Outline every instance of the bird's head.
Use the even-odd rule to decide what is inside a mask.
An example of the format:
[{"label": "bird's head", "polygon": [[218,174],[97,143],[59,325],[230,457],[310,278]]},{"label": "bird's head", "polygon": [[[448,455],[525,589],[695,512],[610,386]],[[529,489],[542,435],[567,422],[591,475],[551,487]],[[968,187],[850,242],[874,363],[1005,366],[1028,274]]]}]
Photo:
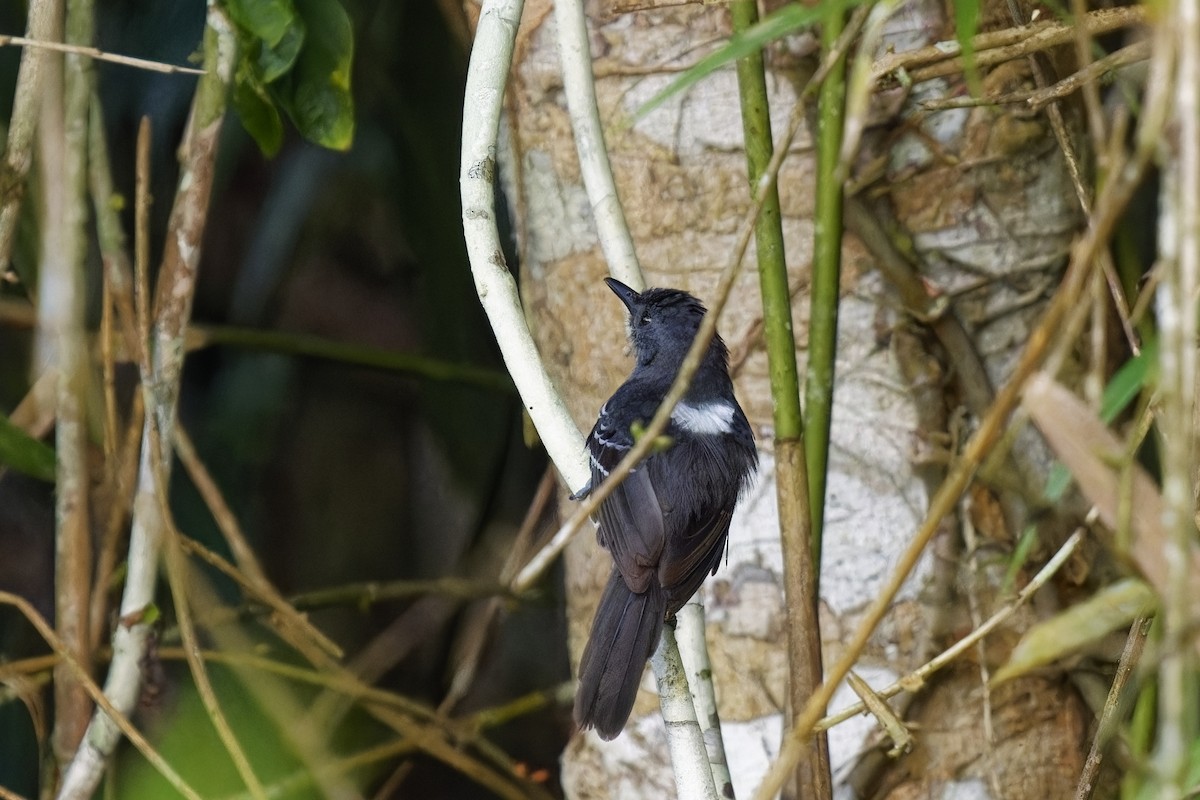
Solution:
[{"label": "bird's head", "polygon": [[[680,290],[664,288],[652,288],[640,293],[611,277],[604,281],[625,305],[629,312],[628,327],[629,338],[634,348],[638,366],[645,366],[658,361],[676,369],[689,349],[706,312],[702,303],[689,293]],[[723,368],[726,357],[726,347],[719,336],[714,336],[705,361],[717,359]]]}]

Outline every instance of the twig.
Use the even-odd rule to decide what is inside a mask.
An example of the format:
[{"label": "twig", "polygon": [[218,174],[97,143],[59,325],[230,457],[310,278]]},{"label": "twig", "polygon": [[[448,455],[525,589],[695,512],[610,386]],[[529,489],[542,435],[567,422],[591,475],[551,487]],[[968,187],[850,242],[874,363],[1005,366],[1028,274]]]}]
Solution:
[{"label": "twig", "polygon": [[464,97],[460,181],[464,232],[476,290],[494,332],[503,357],[524,404],[553,462],[573,491],[586,486],[590,472],[581,442],[583,438],[547,373],[528,328],[514,278],[505,263],[494,208],[499,121],[515,38],[524,0],[484,0],[469,63]]},{"label": "twig", "polygon": [[31,38],[7,35],[0,35],[0,46],[15,46],[37,50],[43,50],[80,56],[150,71],[171,74],[204,75],[206,70],[189,67],[173,65],[155,61],[104,52],[95,47],[76,44],[67,44],[35,37]]},{"label": "twig", "polygon": [[[1082,540],[1083,530],[1076,530],[1021,591],[1015,599],[949,648],[916,670],[883,689],[875,692],[879,697],[886,699],[901,693],[918,691],[932,675],[955,660],[1003,623],[1010,616],[1028,601],[1063,565],[1074,552]],[[827,717],[814,724],[814,730],[826,730],[867,710],[866,704],[860,702]]]},{"label": "twig", "polygon": [[[204,649],[199,653],[206,661],[222,665],[242,667],[283,677],[290,681],[324,688],[343,693],[358,701],[401,712],[417,719],[432,719],[435,715],[432,709],[395,693],[368,685],[354,678],[340,674],[302,667],[272,658],[256,655],[252,652]],[[182,647],[161,646],[156,650],[159,657],[166,660],[185,660],[186,656]]]},{"label": "twig", "polygon": [[[0,591],[0,604],[13,606],[28,620],[58,656],[61,663],[68,665],[75,673],[77,678],[88,694],[115,727],[126,736],[129,740],[173,788],[189,800],[201,800],[201,796],[171,767],[132,724],[125,713],[116,707],[85,670],[72,656],[66,646],[55,634],[50,626],[25,599],[7,592]],[[90,758],[93,751],[81,746],[73,764],[83,758]],[[97,769],[103,769],[103,761],[95,763]],[[61,790],[59,797],[63,797]]]},{"label": "twig", "polygon": [[[43,100],[42,83],[45,66],[51,57],[49,53],[39,49],[27,49],[22,54],[18,72],[3,164],[6,181],[0,188],[0,273],[4,273],[9,265],[19,217],[23,188],[32,160],[32,144],[37,125],[39,107]],[[56,0],[30,0],[27,18],[27,33],[34,39],[49,39],[54,36]]]},{"label": "twig", "polygon": [[676,616],[675,636],[681,643],[679,649],[698,724],[706,747],[706,753],[715,789],[719,797],[733,800],[735,793],[722,733],[712,677],[712,666],[705,640],[705,611],[698,595],[682,607]]},{"label": "twig", "polygon": [[133,494],[139,463],[139,446],[144,420],[144,402],[141,392],[133,393],[130,415],[122,441],[107,470],[110,474],[109,513],[100,537],[90,604],[91,614],[91,641],[96,645],[102,640],[108,620],[109,606],[107,595],[113,588],[110,582],[115,571],[124,534],[124,522],[130,515]]},{"label": "twig", "polygon": [[[1085,215],[1092,214],[1091,189],[1085,185],[1074,140],[1068,131],[1062,112],[1057,101],[1050,99],[1044,107],[1056,140],[1062,153],[1082,210]],[[1100,269],[1119,314],[1128,343],[1135,353],[1138,348],[1137,337],[1128,322],[1129,316],[1128,304],[1108,251],[1104,250],[1097,254],[1100,264]],[[1032,51],[1027,58],[1038,89],[1047,90],[1049,82],[1038,53]],[[1083,47],[1090,34],[1085,25],[1074,25],[1073,30],[1073,39],[1076,47]],[[1022,12],[1016,0],[1008,0],[1010,15],[1014,23],[1019,25],[1023,23]],[[1099,127],[1092,129],[1094,144],[1098,150],[1103,146],[1102,122]],[[1098,305],[1098,312],[1093,322],[1098,328],[1106,324],[1102,305]],[[1084,5],[1078,0],[1072,0],[1080,17]],[[1085,88],[1085,98],[1089,97],[1087,89],[1095,90],[1089,83]],[[1093,354],[1095,358],[1103,359],[1103,353]],[[1089,50],[1086,63],[1091,63]],[[1089,121],[1094,123],[1094,118],[1090,116]]]},{"label": "twig", "polygon": [[557,483],[554,467],[548,465],[513,540],[512,546],[497,575],[503,586],[484,603],[478,604],[479,610],[464,628],[467,637],[471,637],[459,651],[449,688],[438,707],[439,714],[448,714],[474,686],[480,663],[484,660],[490,637],[486,634],[492,627],[492,623],[504,609],[512,577],[527,558],[546,512],[555,494]]},{"label": "twig", "polygon": [[330,657],[341,658],[343,651],[285,600],[267,578],[243,533],[236,517],[225,501],[223,495],[198,455],[184,427],[178,424],[173,433],[174,450],[212,515],[238,563],[238,570],[190,539],[187,550],[200,555],[236,580],[269,607],[279,622],[283,638],[303,653],[315,664],[319,660],[310,652],[314,646]]},{"label": "twig", "polygon": [[[1119,29],[1144,24],[1147,14],[1143,6],[1123,6],[1116,8],[1095,10],[1077,21],[1065,22],[1054,20],[979,34],[972,39],[976,55],[976,65],[982,68],[1071,42],[1077,34],[1076,27],[1082,27],[1087,34],[1093,36]],[[876,60],[872,70],[875,81],[903,68],[914,82],[960,73],[962,69],[961,48],[957,42],[946,41],[907,52],[887,54]]]},{"label": "twig", "polygon": [[514,386],[508,376],[497,370],[360,344],[341,342],[318,336],[290,331],[259,330],[239,327],[199,325],[189,325],[186,338],[188,352],[216,345],[223,345],[268,351],[404,373],[422,378],[463,384],[511,394]]},{"label": "twig", "polygon": [[[264,585],[252,580],[242,571],[212,551],[190,537],[181,536],[180,545],[183,551],[204,561],[232,580],[251,597],[264,605],[282,622],[280,634],[282,638],[306,656],[310,662],[320,665],[326,663],[326,658],[314,656],[312,652],[314,647],[323,652],[326,657],[341,658],[344,652],[339,647],[310,623],[295,607],[281,597],[270,584]],[[297,637],[291,631],[298,631],[304,639],[297,645]],[[207,624],[214,624],[214,620],[208,619]]]},{"label": "twig", "polygon": [[171,520],[163,478],[158,483],[160,490],[160,512],[168,527],[165,545],[165,559],[169,586],[181,635],[185,657],[198,693],[211,723],[243,782],[254,800],[266,800],[266,793],[247,756],[230,725],[213,688],[204,659],[199,656],[200,646],[192,615],[189,582],[189,566],[184,560],[180,542],[181,536]]},{"label": "twig", "polygon": [[1141,39],[1100,59],[1090,62],[1084,67],[1050,86],[1022,91],[982,97],[952,97],[921,101],[921,108],[928,111],[993,105],[1024,104],[1030,108],[1036,110],[1053,101],[1062,99],[1099,80],[1112,71],[1148,59],[1151,52],[1151,42]]},{"label": "twig", "polygon": [[[35,339],[35,370],[50,369],[56,371],[56,503],[55,620],[57,632],[74,659],[86,669],[91,669],[89,610],[92,570],[92,543],[88,517],[90,478],[87,463],[88,432],[85,408],[90,373],[84,327],[85,284],[84,280],[86,153],[88,82],[81,63],[58,56],[45,59],[38,157],[42,190],[41,257],[38,305],[39,324]],[[55,718],[52,743],[59,765],[67,762],[75,751],[87,725],[92,705],[69,666],[59,665],[54,680]],[[91,37],[90,3],[70,2],[65,17],[68,37]],[[51,30],[51,38],[61,38],[63,31]]]},{"label": "twig", "polygon": [[[148,397],[137,492],[130,541],[127,578],[120,608],[121,623],[113,635],[113,658],[105,685],[106,703],[126,714],[135,704],[141,680],[140,662],[146,650],[149,626],[140,620],[146,608],[153,603],[163,525],[158,507],[154,460],[162,462],[164,474],[169,468],[170,450],[151,450],[152,431],[157,428],[166,445],[173,430],[182,364],[182,335],[190,312],[203,230],[212,183],[217,145],[236,51],[234,30],[220,7],[210,1],[204,40],[206,74],[199,82],[182,148],[183,160],[179,186],[168,227],[167,246],[159,279],[160,303],[155,315],[153,365],[143,361],[140,372],[144,391]],[[64,773],[59,798],[77,800],[90,797],[99,782],[107,758],[115,747],[121,733],[108,714],[95,714],[84,741]]]},{"label": "twig", "polygon": [[1093,737],[1092,743],[1077,785],[1075,800],[1087,800],[1091,798],[1103,759],[1104,750],[1121,717],[1117,714],[1123,703],[1124,691],[1140,660],[1150,626],[1150,618],[1139,618],[1131,625],[1115,674]]},{"label": "twig", "polygon": [[0,786],[0,797],[3,800],[26,800],[23,796],[3,786]]},{"label": "twig", "polygon": [[[976,649],[982,699],[982,723],[983,743],[982,747],[989,787],[996,798],[1003,797],[1004,793],[999,781],[991,691],[990,674],[983,639],[979,638],[976,643]],[[959,517],[962,525],[970,575],[966,591],[971,624],[977,629],[981,626],[982,620],[978,589],[982,579],[979,571],[978,542],[970,508],[970,497],[964,497],[961,503],[962,508]]]}]

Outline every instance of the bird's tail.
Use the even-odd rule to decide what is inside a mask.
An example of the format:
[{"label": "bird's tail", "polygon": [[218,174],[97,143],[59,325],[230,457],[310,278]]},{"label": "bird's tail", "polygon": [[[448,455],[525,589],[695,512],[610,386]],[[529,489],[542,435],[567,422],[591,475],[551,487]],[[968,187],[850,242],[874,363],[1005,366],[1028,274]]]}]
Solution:
[{"label": "bird's tail", "polygon": [[614,568],[601,598],[579,669],[579,685],[574,708],[574,718],[581,728],[594,727],[603,739],[611,740],[620,734],[631,712],[645,664],[657,645],[664,621],[665,597],[654,579],[645,593],[639,594],[630,591],[620,573]]}]

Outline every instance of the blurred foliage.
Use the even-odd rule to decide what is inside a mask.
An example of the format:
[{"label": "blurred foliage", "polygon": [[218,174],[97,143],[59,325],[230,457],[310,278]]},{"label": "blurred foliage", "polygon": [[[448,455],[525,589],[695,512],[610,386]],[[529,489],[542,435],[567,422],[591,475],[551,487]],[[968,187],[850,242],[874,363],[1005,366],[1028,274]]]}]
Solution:
[{"label": "blurred foliage", "polygon": [[6,415],[0,412],[0,466],[7,465],[32,477],[51,482],[55,479],[55,452],[47,445],[29,436],[13,424]]},{"label": "blurred foliage", "polygon": [[[504,374],[502,364],[473,288],[462,238],[457,189],[458,143],[465,64],[465,21],[432,3],[392,3],[385,0],[228,0],[244,46],[235,93],[239,117],[226,125],[202,254],[194,317],[206,326],[268,331],[273,353],[229,339],[188,356],[179,417],[273,582],[286,594],[362,581],[496,574],[545,467],[544,455],[522,445],[520,406],[506,382],[439,380],[432,376]],[[486,601],[448,600],[442,619],[411,631],[407,654],[378,683],[433,705],[444,699],[464,636],[494,636],[471,691],[449,713],[463,713],[557,684],[568,676],[562,615],[557,602],[514,610],[471,634]],[[122,198],[133,197],[133,136],[142,115],[152,122],[152,269],[161,249],[177,175],[176,150],[195,80],[99,63],[96,68],[114,179]],[[219,794],[241,788],[183,667],[169,664],[135,720],[189,778]],[[0,482],[0,580],[50,613],[53,572],[53,502],[11,471]],[[98,47],[113,52],[185,65],[200,43],[205,3],[146,0],[97,0]],[[232,672],[213,669],[221,704],[264,781],[291,774],[296,761],[273,728],[285,723],[255,704]],[[567,710],[554,707],[497,729],[491,740],[522,762],[554,769],[568,730]],[[310,617],[352,655],[404,617],[414,601],[403,600],[320,610]],[[10,699],[0,704],[0,746],[18,760],[0,757],[0,785],[36,797],[36,750],[24,708]],[[227,556],[230,551],[189,476],[176,465],[171,480],[171,507],[178,529]],[[28,388],[29,329],[0,323],[0,412],[9,412]],[[414,795],[480,797],[480,787],[430,759],[417,758],[401,792]],[[125,750],[117,763],[115,797],[162,797],[162,785],[138,754]],[[349,752],[387,739],[377,723],[352,713],[334,741]],[[37,247],[27,245],[14,259],[20,283],[0,286],[4,296],[26,303],[36,282]],[[0,661],[46,652],[19,622],[0,635]],[[0,48],[0,107],[7,114],[19,50]],[[137,379],[132,368],[117,369],[118,416],[125,420]],[[0,34],[24,30],[23,9],[0,3]],[[406,355],[433,366],[424,376],[387,367]],[[223,603],[244,602],[236,585],[213,575]],[[159,594],[168,641],[176,613],[164,588]],[[98,427],[94,436],[97,479],[116,465],[104,464]],[[90,326],[99,323],[99,293],[89,298]],[[25,204],[30,232],[35,232],[37,203]],[[361,360],[354,355],[390,352],[401,358]],[[31,445],[45,462],[49,439]],[[92,385],[94,408],[102,408],[98,379]],[[320,360],[302,355],[323,340]],[[132,232],[131,203],[125,200],[126,230]],[[294,689],[302,705],[313,693]],[[100,275],[93,251],[88,270]]]},{"label": "blurred foliage", "polygon": [[247,129],[268,157],[277,154],[283,142],[283,130],[278,108],[283,108],[304,138],[330,149],[347,150],[353,141],[354,105],[351,89],[351,64],[353,56],[353,38],[350,19],[337,0],[227,0],[224,4],[238,28],[241,49],[235,76],[234,103]]},{"label": "blurred foliage", "polygon": [[1127,578],[1100,588],[1092,595],[1062,612],[1036,624],[1024,633],[1005,664],[992,676],[995,683],[1014,679],[1061,658],[1071,655],[1090,645],[1096,645],[1106,636],[1114,631],[1127,629],[1135,619],[1153,614],[1157,605],[1157,598],[1154,592],[1144,581],[1134,578]]}]

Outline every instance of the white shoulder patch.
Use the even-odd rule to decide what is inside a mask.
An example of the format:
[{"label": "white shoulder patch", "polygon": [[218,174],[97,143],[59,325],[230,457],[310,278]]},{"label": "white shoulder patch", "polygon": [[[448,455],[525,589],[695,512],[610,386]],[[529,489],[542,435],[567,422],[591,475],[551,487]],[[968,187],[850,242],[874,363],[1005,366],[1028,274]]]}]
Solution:
[{"label": "white shoulder patch", "polygon": [[712,435],[727,434],[731,432],[734,409],[729,403],[720,401],[697,406],[690,405],[681,401],[673,411],[671,417],[676,424],[692,433]]}]

